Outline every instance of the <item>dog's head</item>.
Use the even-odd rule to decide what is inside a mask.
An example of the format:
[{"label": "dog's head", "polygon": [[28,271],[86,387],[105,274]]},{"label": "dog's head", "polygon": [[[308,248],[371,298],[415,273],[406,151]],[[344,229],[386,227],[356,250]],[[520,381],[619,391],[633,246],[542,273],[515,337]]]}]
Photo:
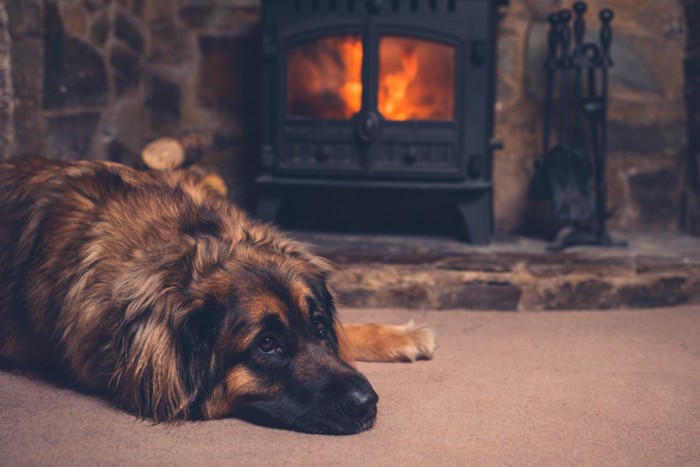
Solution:
[{"label": "dog's head", "polygon": [[[376,414],[377,395],[364,377],[341,358],[339,328],[336,324],[334,304],[322,273],[314,265],[298,259],[266,257],[252,251],[243,259],[239,253],[232,271],[222,270],[222,279],[228,275],[232,287],[223,287],[208,313],[219,316],[218,332],[212,354],[220,370],[202,401],[201,412],[204,417],[213,418],[231,414],[259,423],[309,432],[326,433],[354,433],[372,427]],[[197,333],[187,333],[194,338],[194,347],[198,346]],[[215,321],[211,316],[204,321]]]},{"label": "dog's head", "polygon": [[[375,420],[378,397],[364,376],[345,361],[342,331],[336,320],[333,298],[326,285],[327,269],[322,261],[297,248],[264,248],[257,244],[232,247],[215,242],[198,241],[186,263],[194,265],[186,281],[185,295],[171,302],[167,299],[153,305],[171,307],[161,313],[153,313],[155,320],[159,315],[172,316],[169,341],[175,352],[160,351],[160,363],[144,366],[143,374],[125,378],[127,382],[137,376],[142,383],[136,396],[143,399],[138,408],[160,419],[238,417],[260,424],[314,433],[351,434],[370,428]],[[141,355],[154,354],[159,350],[140,350]],[[165,369],[154,368],[157,364],[177,366]],[[152,319],[137,327],[154,326]],[[149,347],[158,348],[151,334]],[[129,352],[136,352],[133,336]]]}]

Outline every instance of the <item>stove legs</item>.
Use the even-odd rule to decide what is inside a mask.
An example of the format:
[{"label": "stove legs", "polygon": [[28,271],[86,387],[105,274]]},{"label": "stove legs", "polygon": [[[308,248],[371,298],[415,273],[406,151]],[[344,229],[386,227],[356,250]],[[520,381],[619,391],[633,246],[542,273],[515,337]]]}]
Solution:
[{"label": "stove legs", "polygon": [[[466,235],[466,240],[471,243],[477,245],[485,245],[489,243],[492,229],[491,212],[491,195],[488,191],[466,195],[457,201],[457,205],[463,224],[463,231]],[[487,219],[487,221],[477,221],[480,219]]]},{"label": "stove legs", "polygon": [[[460,218],[459,226],[461,238],[474,245],[486,245],[490,242],[492,231],[492,194],[490,189],[486,188],[469,190],[457,189],[450,192],[426,192],[421,195],[427,197],[423,201],[429,203],[439,203],[448,209],[456,205]],[[284,187],[258,187],[254,210],[255,217],[265,222],[274,223],[278,221],[278,215],[283,202],[298,203],[300,199],[296,196],[303,194],[302,198],[314,202],[324,199],[323,190],[307,192],[294,191]],[[384,199],[384,204],[376,203],[379,208],[387,203],[396,202],[410,202],[407,196],[401,196],[401,192],[393,192],[390,197]],[[404,212],[396,217],[401,221],[406,221]],[[375,196],[382,196],[382,191],[377,191]],[[362,200],[368,200],[365,195]],[[450,221],[455,222],[453,217]]]}]

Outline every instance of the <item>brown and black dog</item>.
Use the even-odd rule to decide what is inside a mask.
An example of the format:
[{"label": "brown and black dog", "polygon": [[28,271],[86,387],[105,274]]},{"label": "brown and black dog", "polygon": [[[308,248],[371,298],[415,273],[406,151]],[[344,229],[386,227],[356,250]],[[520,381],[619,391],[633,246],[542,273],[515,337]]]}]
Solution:
[{"label": "brown and black dog", "polygon": [[193,171],[155,173],[139,172],[117,164],[92,162],[65,163],[35,160],[0,161],[0,359],[20,367],[58,372],[83,388],[112,395],[121,407],[160,421],[236,416],[261,424],[315,433],[351,434],[370,428],[376,419],[377,396],[364,376],[353,367],[353,360],[398,361],[431,357],[435,346],[432,331],[422,326],[342,325],[337,322],[333,298],[326,285],[330,269],[326,261],[310,253],[305,246],[288,239],[269,226],[252,221]]}]

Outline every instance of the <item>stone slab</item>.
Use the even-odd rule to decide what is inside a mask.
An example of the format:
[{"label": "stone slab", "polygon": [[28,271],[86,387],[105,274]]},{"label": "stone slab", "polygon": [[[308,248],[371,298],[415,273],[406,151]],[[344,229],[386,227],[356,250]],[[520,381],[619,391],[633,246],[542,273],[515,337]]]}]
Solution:
[{"label": "stone slab", "polygon": [[687,303],[700,303],[700,239],[669,231],[653,232],[618,232],[613,236],[629,241],[629,248],[575,247],[563,252],[548,252],[544,241],[519,237],[495,239],[490,246],[476,247],[450,238],[386,235],[367,235],[294,232],[292,236],[314,245],[317,253],[331,260],[337,267],[331,283],[342,305],[360,307],[400,307],[412,309],[551,310],[642,308],[672,306]]}]

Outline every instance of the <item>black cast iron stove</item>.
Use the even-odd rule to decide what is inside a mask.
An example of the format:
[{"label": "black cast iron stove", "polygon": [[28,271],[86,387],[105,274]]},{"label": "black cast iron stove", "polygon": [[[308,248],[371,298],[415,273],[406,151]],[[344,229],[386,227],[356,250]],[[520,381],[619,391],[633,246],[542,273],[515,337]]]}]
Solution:
[{"label": "black cast iron stove", "polygon": [[439,203],[452,203],[460,213],[467,239],[476,244],[488,243],[492,227],[491,142],[494,99],[494,77],[496,9],[503,0],[263,0],[263,121],[260,160],[264,171],[257,181],[257,216],[274,221],[281,203],[300,190],[317,190],[320,197],[324,190],[341,189],[375,193],[378,197],[387,192],[421,193]]}]

